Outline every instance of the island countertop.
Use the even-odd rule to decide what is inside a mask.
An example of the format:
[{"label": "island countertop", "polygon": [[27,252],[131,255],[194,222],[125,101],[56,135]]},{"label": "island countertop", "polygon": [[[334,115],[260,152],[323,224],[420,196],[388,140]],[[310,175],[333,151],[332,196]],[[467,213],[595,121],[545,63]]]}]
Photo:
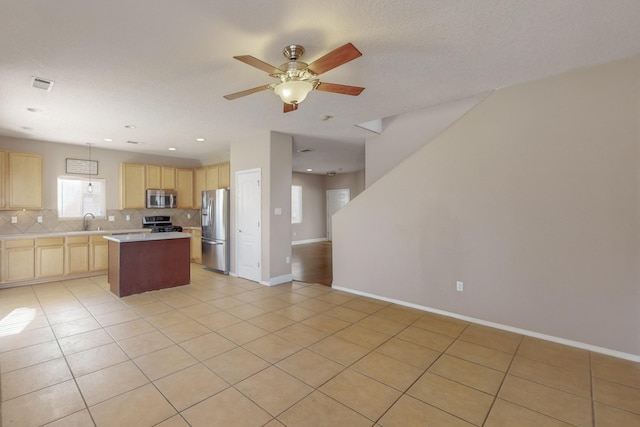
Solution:
[{"label": "island countertop", "polygon": [[161,240],[178,239],[196,237],[196,236],[188,233],[178,232],[164,232],[160,233],[141,233],[129,234],[111,235],[103,236],[103,238],[112,241],[120,243],[138,242],[149,241]]}]

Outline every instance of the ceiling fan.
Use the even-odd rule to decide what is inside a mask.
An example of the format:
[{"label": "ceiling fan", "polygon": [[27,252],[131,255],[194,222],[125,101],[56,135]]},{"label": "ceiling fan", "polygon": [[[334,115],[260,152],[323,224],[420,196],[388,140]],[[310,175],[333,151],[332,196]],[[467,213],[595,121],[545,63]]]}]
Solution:
[{"label": "ceiling fan", "polygon": [[359,95],[365,88],[360,87],[320,82],[319,75],[363,55],[353,44],[347,43],[309,64],[299,61],[300,57],[305,53],[302,45],[291,44],[283,49],[283,55],[289,60],[277,68],[250,55],[233,56],[238,60],[268,73],[272,77],[280,80],[278,82],[261,86],[224,96],[227,100],[231,100],[265,90],[272,90],[284,101],[284,113],[296,110],[298,106],[312,90],[317,90],[355,96]]}]

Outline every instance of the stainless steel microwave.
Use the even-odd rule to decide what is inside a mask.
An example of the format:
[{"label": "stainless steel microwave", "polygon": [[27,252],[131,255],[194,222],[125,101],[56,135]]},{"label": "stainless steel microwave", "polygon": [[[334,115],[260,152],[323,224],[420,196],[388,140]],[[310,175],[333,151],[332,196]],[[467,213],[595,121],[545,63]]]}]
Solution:
[{"label": "stainless steel microwave", "polygon": [[177,208],[177,192],[170,190],[159,190],[147,189],[146,192],[146,208],[152,209],[163,208]]}]

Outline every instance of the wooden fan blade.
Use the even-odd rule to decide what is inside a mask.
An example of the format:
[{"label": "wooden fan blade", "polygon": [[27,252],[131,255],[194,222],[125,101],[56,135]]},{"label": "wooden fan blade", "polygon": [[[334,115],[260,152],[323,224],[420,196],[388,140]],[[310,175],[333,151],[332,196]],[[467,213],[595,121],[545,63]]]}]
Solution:
[{"label": "wooden fan blade", "polygon": [[279,69],[252,56],[246,55],[241,56],[234,56],[234,58],[249,65],[271,74],[278,74],[283,72]]},{"label": "wooden fan blade", "polygon": [[355,96],[359,95],[365,88],[345,85],[336,84],[330,83],[320,82],[316,88],[316,90],[336,93]]},{"label": "wooden fan blade", "polygon": [[285,113],[297,110],[298,108],[298,104],[292,104],[284,103],[284,108],[283,112]]},{"label": "wooden fan blade", "polygon": [[362,54],[352,43],[348,43],[332,51],[310,64],[307,69],[316,75],[324,73],[356,58],[362,56]]},{"label": "wooden fan blade", "polygon": [[264,85],[258,87],[231,94],[227,95],[223,97],[228,100],[232,100],[258,92],[265,90],[266,90],[270,87],[268,85]]}]

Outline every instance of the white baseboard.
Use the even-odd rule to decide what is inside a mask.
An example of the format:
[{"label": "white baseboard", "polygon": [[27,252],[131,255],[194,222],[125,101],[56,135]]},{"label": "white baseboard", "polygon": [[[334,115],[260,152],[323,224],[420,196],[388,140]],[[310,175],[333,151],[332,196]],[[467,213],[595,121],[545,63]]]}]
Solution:
[{"label": "white baseboard", "polygon": [[284,275],[276,277],[270,278],[269,282],[261,281],[260,283],[267,286],[273,286],[293,281],[293,277],[292,274],[286,274],[288,275]]},{"label": "white baseboard", "polygon": [[328,239],[326,238],[316,238],[314,239],[310,239],[302,240],[292,241],[291,245],[297,245],[310,243],[314,243],[328,241]]},{"label": "white baseboard", "polygon": [[519,334],[549,341],[565,345],[595,352],[635,362],[640,362],[640,355],[636,355],[593,345],[540,333],[497,323],[491,322],[433,308],[419,305],[364,292],[357,290],[333,285],[332,288],[338,290],[358,295],[364,296],[413,308],[462,320]]}]

